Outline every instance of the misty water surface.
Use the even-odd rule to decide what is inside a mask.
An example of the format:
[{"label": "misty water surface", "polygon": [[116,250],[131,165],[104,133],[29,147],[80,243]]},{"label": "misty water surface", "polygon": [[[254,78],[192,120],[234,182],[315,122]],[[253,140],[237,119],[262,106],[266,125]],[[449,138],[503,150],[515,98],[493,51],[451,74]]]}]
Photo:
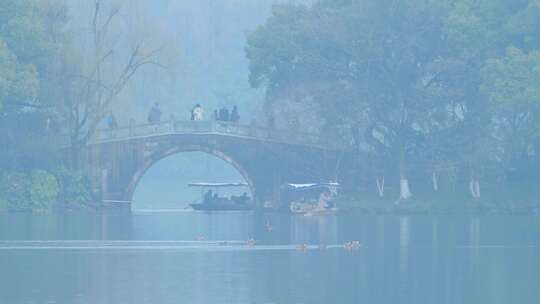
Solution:
[{"label": "misty water surface", "polygon": [[[130,215],[94,215],[82,214],[42,215],[17,214],[0,216],[0,303],[332,303],[536,303],[540,292],[540,221],[532,216],[462,217],[404,217],[392,216],[376,217],[345,214],[332,217],[308,218],[280,214],[169,212],[155,212]],[[357,251],[351,252],[331,247],[350,240],[360,240],[363,246]],[[296,249],[297,244],[315,245],[304,253]],[[258,241],[255,247],[246,246],[244,241],[253,237]],[[329,245],[325,250],[315,249],[320,244]],[[273,230],[268,232],[266,223],[271,223]]]}]

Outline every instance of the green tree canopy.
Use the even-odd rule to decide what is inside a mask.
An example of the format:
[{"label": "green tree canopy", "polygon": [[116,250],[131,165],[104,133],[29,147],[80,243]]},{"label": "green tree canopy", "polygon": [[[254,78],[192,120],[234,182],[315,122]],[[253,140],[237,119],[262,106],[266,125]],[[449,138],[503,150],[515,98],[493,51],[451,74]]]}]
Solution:
[{"label": "green tree canopy", "polygon": [[36,0],[4,0],[0,8],[0,101],[5,104],[7,103],[12,105],[31,104],[38,98],[41,86],[46,86],[46,68],[51,55],[56,50],[56,43],[47,28],[50,24],[50,18],[62,12],[63,7],[59,1],[47,0],[42,1]]},{"label": "green tree canopy", "polygon": [[[267,91],[267,108],[285,96],[289,102],[278,106],[282,112],[288,105],[301,104],[307,113],[315,108],[324,128],[334,130],[329,134],[348,137],[347,132],[335,132],[349,128],[359,128],[356,137],[368,144],[379,155],[387,155],[396,160],[404,155],[412,162],[451,162],[464,164],[473,171],[488,162],[496,163],[505,158],[518,158],[531,151],[531,145],[540,151],[540,144],[531,134],[536,132],[538,117],[538,65],[540,6],[537,0],[449,0],[441,1],[419,0],[406,1],[388,0],[319,1],[311,6],[279,5],[274,8],[272,17],[247,38],[246,54],[250,61],[250,80],[253,87],[264,87]],[[523,124],[513,132],[511,122],[517,117]]]}]

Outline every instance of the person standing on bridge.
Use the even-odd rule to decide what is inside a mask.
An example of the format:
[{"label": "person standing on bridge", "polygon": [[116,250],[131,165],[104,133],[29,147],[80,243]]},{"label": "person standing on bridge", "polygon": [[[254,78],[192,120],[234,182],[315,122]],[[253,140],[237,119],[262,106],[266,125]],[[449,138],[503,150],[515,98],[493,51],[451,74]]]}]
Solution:
[{"label": "person standing on bridge", "polygon": [[224,106],[225,107],[221,108],[219,114],[221,122],[222,121],[229,121],[229,110]]},{"label": "person standing on bridge", "polygon": [[230,117],[230,121],[234,123],[238,123],[240,118],[238,111],[238,109],[236,105],[235,105],[232,110]]},{"label": "person standing on bridge", "polygon": [[198,121],[202,121],[203,119],[204,110],[203,109],[200,104],[198,104],[193,108],[192,112],[193,120]]},{"label": "person standing on bridge", "polygon": [[117,129],[118,127],[117,121],[112,111],[110,111],[107,116],[106,119],[107,126],[110,130]]},{"label": "person standing on bridge", "polygon": [[156,102],[150,111],[150,112],[147,119],[149,123],[156,123],[160,122],[162,113],[159,107],[159,104],[157,103]]}]

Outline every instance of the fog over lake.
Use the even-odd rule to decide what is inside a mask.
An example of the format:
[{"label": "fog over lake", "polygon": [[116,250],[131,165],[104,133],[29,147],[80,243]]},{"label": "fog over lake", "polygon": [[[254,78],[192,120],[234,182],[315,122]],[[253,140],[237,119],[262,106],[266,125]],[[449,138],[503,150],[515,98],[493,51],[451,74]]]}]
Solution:
[{"label": "fog over lake", "polygon": [[90,0],[0,0],[0,304],[236,303],[445,303],[452,304],[505,303],[536,304],[540,295],[540,14],[539,0]]}]

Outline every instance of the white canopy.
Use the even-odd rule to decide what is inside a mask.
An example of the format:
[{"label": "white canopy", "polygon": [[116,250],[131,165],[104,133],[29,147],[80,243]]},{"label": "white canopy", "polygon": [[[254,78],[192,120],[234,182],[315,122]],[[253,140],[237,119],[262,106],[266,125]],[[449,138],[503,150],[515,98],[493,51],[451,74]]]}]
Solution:
[{"label": "white canopy", "polygon": [[292,184],[290,183],[285,186],[289,186],[287,187],[291,188],[298,190],[305,189],[317,188],[322,187],[335,188],[340,186],[339,183],[331,182],[329,183],[319,183],[299,184]]},{"label": "white canopy", "polygon": [[206,187],[210,188],[227,187],[245,187],[249,186],[248,184],[243,182],[233,183],[204,183],[200,182],[202,183],[189,183],[188,186],[191,187]]}]

